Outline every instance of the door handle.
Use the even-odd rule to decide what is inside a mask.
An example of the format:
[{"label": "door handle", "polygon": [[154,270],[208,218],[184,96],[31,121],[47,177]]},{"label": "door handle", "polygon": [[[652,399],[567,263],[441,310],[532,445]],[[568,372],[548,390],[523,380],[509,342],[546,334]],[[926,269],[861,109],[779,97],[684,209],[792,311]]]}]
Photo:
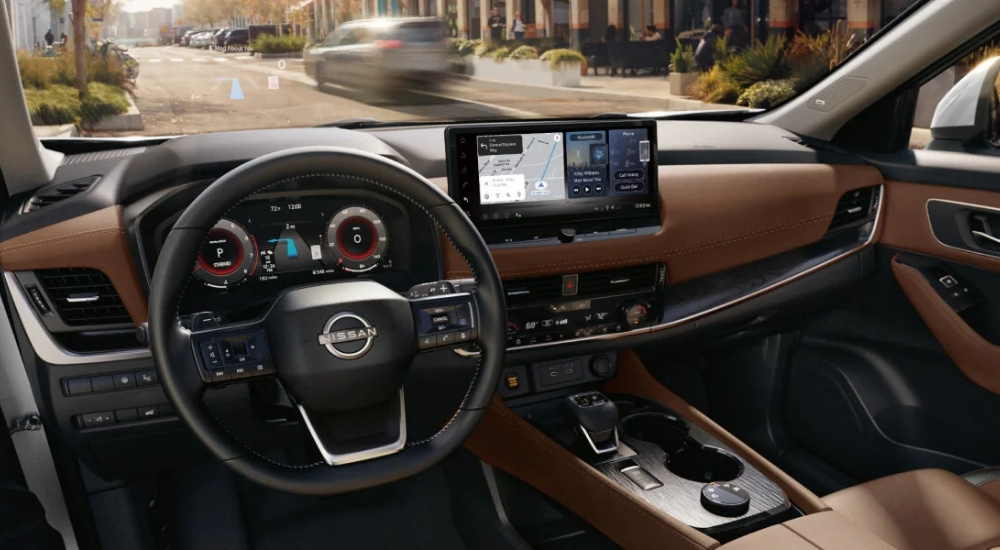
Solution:
[{"label": "door handle", "polygon": [[992,242],[999,246],[1000,246],[1000,238],[994,236],[983,231],[973,230],[972,233],[975,236]]}]

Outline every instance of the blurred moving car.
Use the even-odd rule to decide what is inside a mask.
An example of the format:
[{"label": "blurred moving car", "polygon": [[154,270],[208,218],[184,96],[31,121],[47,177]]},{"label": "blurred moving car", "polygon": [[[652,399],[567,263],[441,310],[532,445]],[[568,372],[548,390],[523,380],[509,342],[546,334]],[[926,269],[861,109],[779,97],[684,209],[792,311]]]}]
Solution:
[{"label": "blurred moving car", "polygon": [[390,96],[402,90],[430,91],[436,88],[451,68],[445,41],[446,22],[440,19],[425,17],[399,18],[355,21],[342,25],[322,43],[306,50],[304,54],[305,72],[316,80],[318,87],[330,83]]},{"label": "blurred moving car", "polygon": [[223,52],[226,53],[236,51],[249,51],[250,47],[249,36],[249,31],[245,28],[237,28],[231,30],[226,33],[223,45]]}]

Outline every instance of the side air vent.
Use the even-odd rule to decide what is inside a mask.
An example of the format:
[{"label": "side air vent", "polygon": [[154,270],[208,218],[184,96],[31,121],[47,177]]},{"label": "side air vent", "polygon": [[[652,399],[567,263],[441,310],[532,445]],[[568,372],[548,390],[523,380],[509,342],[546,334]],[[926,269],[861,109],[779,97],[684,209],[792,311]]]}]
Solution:
[{"label": "side air vent", "polygon": [[586,273],[580,274],[579,288],[581,294],[599,294],[650,291],[656,286],[657,268],[653,265],[644,265],[620,269]]},{"label": "side air vent", "polygon": [[119,296],[108,278],[100,271],[84,268],[62,268],[35,271],[35,275],[52,304],[55,311],[67,326],[91,326],[100,325],[131,324],[131,319]]},{"label": "side air vent", "polygon": [[100,176],[93,176],[58,185],[41,189],[24,205],[24,213],[32,212],[53,204],[57,203],[81,193],[91,188],[100,178]]},{"label": "side air vent", "polygon": [[878,187],[871,187],[849,191],[844,194],[839,201],[828,231],[833,231],[863,220],[869,219],[877,210],[879,198]]}]

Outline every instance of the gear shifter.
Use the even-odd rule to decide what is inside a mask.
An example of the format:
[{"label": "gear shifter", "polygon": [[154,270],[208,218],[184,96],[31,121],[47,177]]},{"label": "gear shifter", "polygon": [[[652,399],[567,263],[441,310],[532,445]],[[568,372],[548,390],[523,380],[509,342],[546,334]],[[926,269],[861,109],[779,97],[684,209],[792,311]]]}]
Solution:
[{"label": "gear shifter", "polygon": [[594,452],[599,455],[615,452],[618,448],[619,440],[617,431],[618,417],[618,410],[616,405],[601,392],[592,391],[571,395],[565,399],[564,404],[567,414],[575,426],[579,426],[580,430]]}]

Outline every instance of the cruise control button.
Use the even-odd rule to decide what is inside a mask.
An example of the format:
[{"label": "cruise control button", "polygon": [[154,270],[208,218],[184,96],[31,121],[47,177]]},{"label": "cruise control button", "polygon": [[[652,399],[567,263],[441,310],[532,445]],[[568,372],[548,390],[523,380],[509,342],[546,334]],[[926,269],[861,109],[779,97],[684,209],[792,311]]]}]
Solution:
[{"label": "cruise control button", "polygon": [[113,375],[113,379],[114,387],[117,389],[135,387],[136,383],[135,377],[133,373],[121,373],[119,374]]}]

